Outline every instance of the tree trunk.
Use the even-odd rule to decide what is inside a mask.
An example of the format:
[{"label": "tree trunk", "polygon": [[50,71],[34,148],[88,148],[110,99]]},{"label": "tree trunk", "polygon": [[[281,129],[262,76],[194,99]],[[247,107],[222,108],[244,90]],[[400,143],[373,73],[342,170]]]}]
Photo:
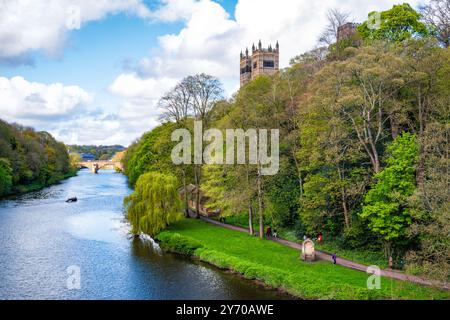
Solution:
[{"label": "tree trunk", "polygon": [[[344,214],[345,226],[346,230],[350,228],[350,223],[349,214],[346,201],[346,191],[344,186],[342,185],[340,189],[341,189],[341,201]],[[339,165],[337,167],[340,180],[343,181],[343,175]]]},{"label": "tree trunk", "polygon": [[249,234],[252,235],[253,235],[254,232],[253,227],[253,209],[251,203],[249,205]]},{"label": "tree trunk", "polygon": [[[423,182],[425,173],[425,166],[424,161],[425,157],[424,150],[422,146],[422,143],[419,144],[419,161],[416,172],[416,185],[421,186]],[[419,142],[423,137],[424,130],[425,124],[424,113],[422,99],[421,87],[419,85],[418,92],[418,96],[419,130]]]},{"label": "tree trunk", "polygon": [[302,178],[300,165],[296,157],[295,149],[294,151],[293,149],[293,157],[297,171],[298,178],[300,187],[300,198],[303,198],[303,180]]},{"label": "tree trunk", "polygon": [[188,196],[187,192],[186,177],[186,173],[184,169],[183,172],[183,182],[184,192],[185,210],[185,217],[188,218],[189,218],[189,211]]},{"label": "tree trunk", "polygon": [[194,169],[195,173],[196,189],[196,208],[194,218],[198,219],[200,214],[200,174],[198,168],[198,166],[197,165]]},{"label": "tree trunk", "polygon": [[389,121],[390,119],[391,133],[393,139],[394,139],[398,136],[399,132],[399,126],[396,120],[393,115],[391,115]]},{"label": "tree trunk", "polygon": [[262,240],[264,237],[264,231],[263,214],[262,199],[261,180],[261,176],[259,172],[258,174],[257,182],[258,192],[258,203],[259,223],[259,236]]}]

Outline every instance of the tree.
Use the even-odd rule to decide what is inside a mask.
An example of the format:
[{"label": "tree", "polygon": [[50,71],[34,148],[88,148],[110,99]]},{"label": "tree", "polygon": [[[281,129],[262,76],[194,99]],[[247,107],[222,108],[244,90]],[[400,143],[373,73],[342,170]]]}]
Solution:
[{"label": "tree", "polygon": [[[33,185],[33,188],[46,186],[54,183],[62,179],[71,170],[68,152],[66,147],[63,143],[56,141],[48,132],[36,132],[33,128],[25,127],[16,124],[12,125],[0,120],[0,157],[7,161],[10,165],[3,165],[3,171],[11,173],[5,176],[11,175],[12,181],[12,186],[8,187],[12,193],[17,192],[25,192],[29,189],[29,185]],[[10,167],[11,171],[6,168]],[[9,181],[8,177],[5,181]]]},{"label": "tree", "polygon": [[173,173],[175,170],[175,166],[172,162],[171,157],[171,151],[174,145],[174,144],[171,140],[171,132],[177,128],[176,124],[168,122],[161,125],[146,133],[134,144],[128,149],[126,155],[123,159],[124,168],[126,174],[129,178],[129,182],[133,187],[141,175],[147,172],[152,171],[167,173]]},{"label": "tree", "polygon": [[423,19],[425,23],[431,26],[432,33],[444,47],[449,47],[450,43],[450,0],[431,0],[428,4],[421,7],[420,9]]},{"label": "tree", "polygon": [[426,25],[420,21],[421,15],[417,12],[408,4],[406,3],[399,5],[394,5],[391,9],[380,13],[380,18],[379,25],[377,25],[378,21],[373,21],[376,17],[376,12],[369,13],[369,19],[359,26],[358,29],[360,36],[365,40],[384,40],[392,42],[400,42],[415,37],[427,36],[429,31]]},{"label": "tree", "polygon": [[75,152],[71,152],[69,155],[70,161],[70,166],[71,168],[76,170],[78,167],[80,161],[81,163],[82,158],[80,154]]},{"label": "tree", "polygon": [[190,76],[183,80],[184,85],[187,86],[188,93],[190,94],[191,100],[190,100],[195,119],[203,121],[206,128],[207,126],[210,112],[216,103],[222,99],[223,99],[223,90],[222,85],[218,78],[203,73],[192,76]]},{"label": "tree", "polygon": [[416,136],[412,134],[405,132],[394,140],[387,148],[388,156],[386,160],[387,165],[382,171],[375,175],[376,183],[365,196],[363,208],[360,216],[369,221],[369,227],[375,232],[380,235],[385,242],[387,255],[391,256],[391,244],[405,235],[406,229],[412,221],[410,208],[408,206],[408,199],[413,193],[415,189],[415,166],[418,159],[418,146]]},{"label": "tree", "polygon": [[[272,79],[266,76],[260,76],[241,89],[235,100],[234,107],[229,115],[229,127],[234,128],[240,128],[245,131],[249,129],[257,130],[270,128],[273,129],[280,128],[282,119],[281,110],[283,106],[279,98],[278,91],[279,87]],[[258,209],[259,229],[259,234],[260,238],[264,238],[264,212],[266,207],[264,202],[267,189],[265,184],[270,177],[262,175],[261,169],[261,165],[259,161],[255,164],[249,164],[248,161],[245,165],[239,164],[234,166],[236,188],[242,189],[248,199],[249,217],[251,217],[253,212],[253,202],[255,202]],[[246,159],[249,159],[247,151]],[[249,189],[244,191],[244,187]]]},{"label": "tree", "polygon": [[335,8],[328,10],[327,15],[328,24],[321,34],[319,38],[319,43],[323,44],[330,45],[338,41],[338,31],[340,27],[347,23],[349,18],[350,14],[349,12],[340,11]]},{"label": "tree", "polygon": [[[193,76],[189,76],[184,80],[191,98],[191,104],[194,115],[194,119],[202,122],[203,129],[209,128],[211,111],[215,104],[223,98],[223,90],[221,82],[215,77],[203,73]],[[198,191],[200,188],[202,177],[202,164],[194,164],[194,170],[195,184]],[[196,192],[196,210],[195,214],[198,218],[200,210],[200,192]],[[202,158],[200,162],[203,163],[203,153]]]},{"label": "tree", "polygon": [[193,100],[192,92],[190,89],[190,78],[185,78],[179,83],[171,90],[164,95],[159,101],[158,106],[164,110],[161,119],[168,121],[173,121],[177,123],[183,123],[187,118],[193,114],[192,106]]},{"label": "tree", "polygon": [[[352,211],[359,209],[360,195],[365,188],[368,167],[365,163],[367,158],[358,141],[353,125],[342,112],[341,97],[344,91],[345,82],[337,79],[327,72],[335,72],[339,75],[343,74],[342,70],[338,68],[328,70],[324,68],[317,76],[313,84],[310,88],[311,96],[300,112],[302,127],[300,133],[301,148],[297,154],[298,162],[302,163],[306,177],[304,185],[304,193],[300,200],[300,217],[304,226],[313,234],[323,230],[325,225],[333,233],[337,234],[341,231],[348,231],[352,225]],[[323,76],[332,82],[323,81]]]},{"label": "tree", "polygon": [[10,164],[8,160],[4,158],[0,158],[0,196],[7,195],[11,190],[13,184],[12,177],[12,170]]},{"label": "tree", "polygon": [[[447,281],[450,274],[450,225],[449,213],[450,209],[450,195],[448,191],[450,178],[450,167],[449,146],[450,126],[444,123],[434,122],[425,129],[421,142],[424,155],[424,176],[414,195],[410,198],[411,214],[414,221],[408,231],[409,236],[418,238],[420,242],[419,248],[408,252],[406,258],[409,270],[419,268],[420,272],[437,279]],[[448,118],[449,111],[443,110]]]},{"label": "tree", "polygon": [[404,61],[392,49],[389,44],[380,43],[369,47],[355,48],[346,49],[348,56],[346,60],[333,62],[324,67],[317,75],[315,81],[318,88],[316,95],[326,98],[330,96],[329,103],[334,113],[351,125],[358,142],[368,156],[374,172],[379,172],[381,168],[380,158],[381,142],[386,136],[386,122],[395,119],[392,111],[398,93],[406,83],[403,77]]},{"label": "tree", "polygon": [[141,175],[136,184],[135,191],[130,195],[124,199],[124,203],[128,218],[132,226],[132,232],[135,234],[143,233],[154,236],[166,228],[170,224],[181,218],[180,205],[177,180],[174,176],[155,172],[149,172]]}]

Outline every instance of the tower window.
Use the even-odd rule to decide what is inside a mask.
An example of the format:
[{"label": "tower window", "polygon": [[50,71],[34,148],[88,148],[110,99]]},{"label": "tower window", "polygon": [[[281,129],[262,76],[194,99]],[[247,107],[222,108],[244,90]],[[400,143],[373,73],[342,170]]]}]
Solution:
[{"label": "tower window", "polygon": [[251,67],[247,65],[248,66],[246,66],[242,68],[241,69],[241,74],[245,74],[246,73],[251,72]]},{"label": "tower window", "polygon": [[263,63],[263,67],[266,68],[273,68],[275,67],[274,62],[275,61],[269,60],[264,60]]},{"label": "tower window", "polygon": [[254,62],[253,69],[256,69],[257,67],[257,62]]}]

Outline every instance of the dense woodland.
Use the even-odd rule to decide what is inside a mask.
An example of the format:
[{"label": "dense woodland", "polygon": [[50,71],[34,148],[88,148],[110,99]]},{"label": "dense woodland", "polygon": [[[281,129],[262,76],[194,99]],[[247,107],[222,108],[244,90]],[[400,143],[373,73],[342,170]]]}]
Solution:
[{"label": "dense woodland", "polygon": [[57,141],[47,132],[38,132],[29,127],[25,127],[15,124],[8,124],[0,119],[0,197],[16,193],[20,193],[38,189],[55,183],[69,176],[75,174],[76,168],[71,162],[66,146],[62,143]]},{"label": "dense woodland", "polygon": [[80,154],[85,153],[89,153],[93,155],[96,160],[108,160],[112,159],[117,152],[122,152],[126,148],[120,145],[105,146],[99,145],[101,146],[89,145],[69,145],[68,148],[71,153],[76,153]]},{"label": "dense woodland", "polygon": [[[162,204],[169,202],[166,194],[156,192],[155,181],[166,181],[172,195],[174,186],[180,188],[190,183],[199,186],[210,198],[208,205],[222,210],[222,215],[230,217],[244,216],[253,234],[254,225],[262,237],[263,226],[269,224],[288,234],[315,236],[319,233],[339,248],[380,252],[386,257],[393,256],[397,267],[437,278],[448,279],[450,267],[449,161],[450,107],[450,10],[448,1],[436,0],[416,13],[408,4],[395,6],[381,14],[381,27],[374,31],[364,22],[353,37],[336,42],[336,29],[346,15],[336,11],[330,12],[330,24],[322,36],[329,44],[293,58],[290,66],[272,77],[262,76],[244,86],[230,100],[223,99],[220,81],[205,74],[187,77],[161,99],[160,106],[164,109],[163,124],[147,133],[129,147],[123,160],[126,173],[133,187],[137,182],[140,192],[134,196],[140,200],[127,199],[127,205],[131,207],[135,230],[154,234],[177,217],[172,214],[179,206]],[[243,128],[267,128],[280,130],[280,170],[276,176],[262,176],[257,165],[173,165],[170,152],[176,143],[171,141],[171,134],[175,128],[192,128],[193,119],[202,120],[204,128]],[[150,194],[155,205],[138,208],[143,194]],[[158,221],[158,217],[164,217],[164,223],[155,229],[147,222]]]}]

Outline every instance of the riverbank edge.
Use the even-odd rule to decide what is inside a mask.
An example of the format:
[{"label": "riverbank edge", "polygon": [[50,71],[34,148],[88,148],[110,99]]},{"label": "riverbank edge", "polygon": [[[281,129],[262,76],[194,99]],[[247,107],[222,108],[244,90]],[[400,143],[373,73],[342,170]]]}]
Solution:
[{"label": "riverbank edge", "polygon": [[[225,271],[231,272],[245,279],[252,281],[269,289],[275,290],[289,295],[296,299],[309,300],[324,299],[345,300],[349,300],[349,291],[342,292],[342,294],[337,293],[331,297],[324,295],[311,294],[308,289],[295,280],[295,276],[283,270],[247,261],[207,248],[197,241],[191,238],[181,235],[176,232],[166,230],[157,235],[155,239],[163,250],[169,252],[183,255],[189,257],[194,260],[198,260],[209,264]],[[358,288],[351,288],[352,294],[351,300],[380,300],[389,298],[381,295],[375,290],[362,290]]]},{"label": "riverbank edge", "polygon": [[44,185],[33,183],[29,185],[18,185],[13,187],[14,189],[12,192],[6,195],[0,197],[0,200],[7,199],[11,197],[13,197],[23,195],[28,193],[33,192],[39,191],[51,186],[56,185],[60,183],[65,180],[69,179],[78,175],[78,170],[72,170],[67,173],[60,179],[57,180],[52,183],[46,184]]},{"label": "riverbank edge", "polygon": [[[224,272],[228,272],[238,277],[251,282],[260,287],[266,290],[272,290],[287,295],[294,300],[296,299],[307,300],[307,299],[293,293],[281,286],[276,286],[268,284],[265,280],[250,277],[233,267],[230,266],[226,267],[212,259],[208,259],[201,255],[195,253],[195,249],[192,253],[187,247],[175,245],[167,238],[167,231],[165,231],[156,236],[154,240],[156,241],[164,252],[180,255],[195,261],[199,261],[215,267]],[[173,233],[172,236],[177,238],[189,246],[195,246],[194,241],[177,233]],[[199,248],[204,248],[201,244]],[[214,249],[209,251],[214,252]]]}]

